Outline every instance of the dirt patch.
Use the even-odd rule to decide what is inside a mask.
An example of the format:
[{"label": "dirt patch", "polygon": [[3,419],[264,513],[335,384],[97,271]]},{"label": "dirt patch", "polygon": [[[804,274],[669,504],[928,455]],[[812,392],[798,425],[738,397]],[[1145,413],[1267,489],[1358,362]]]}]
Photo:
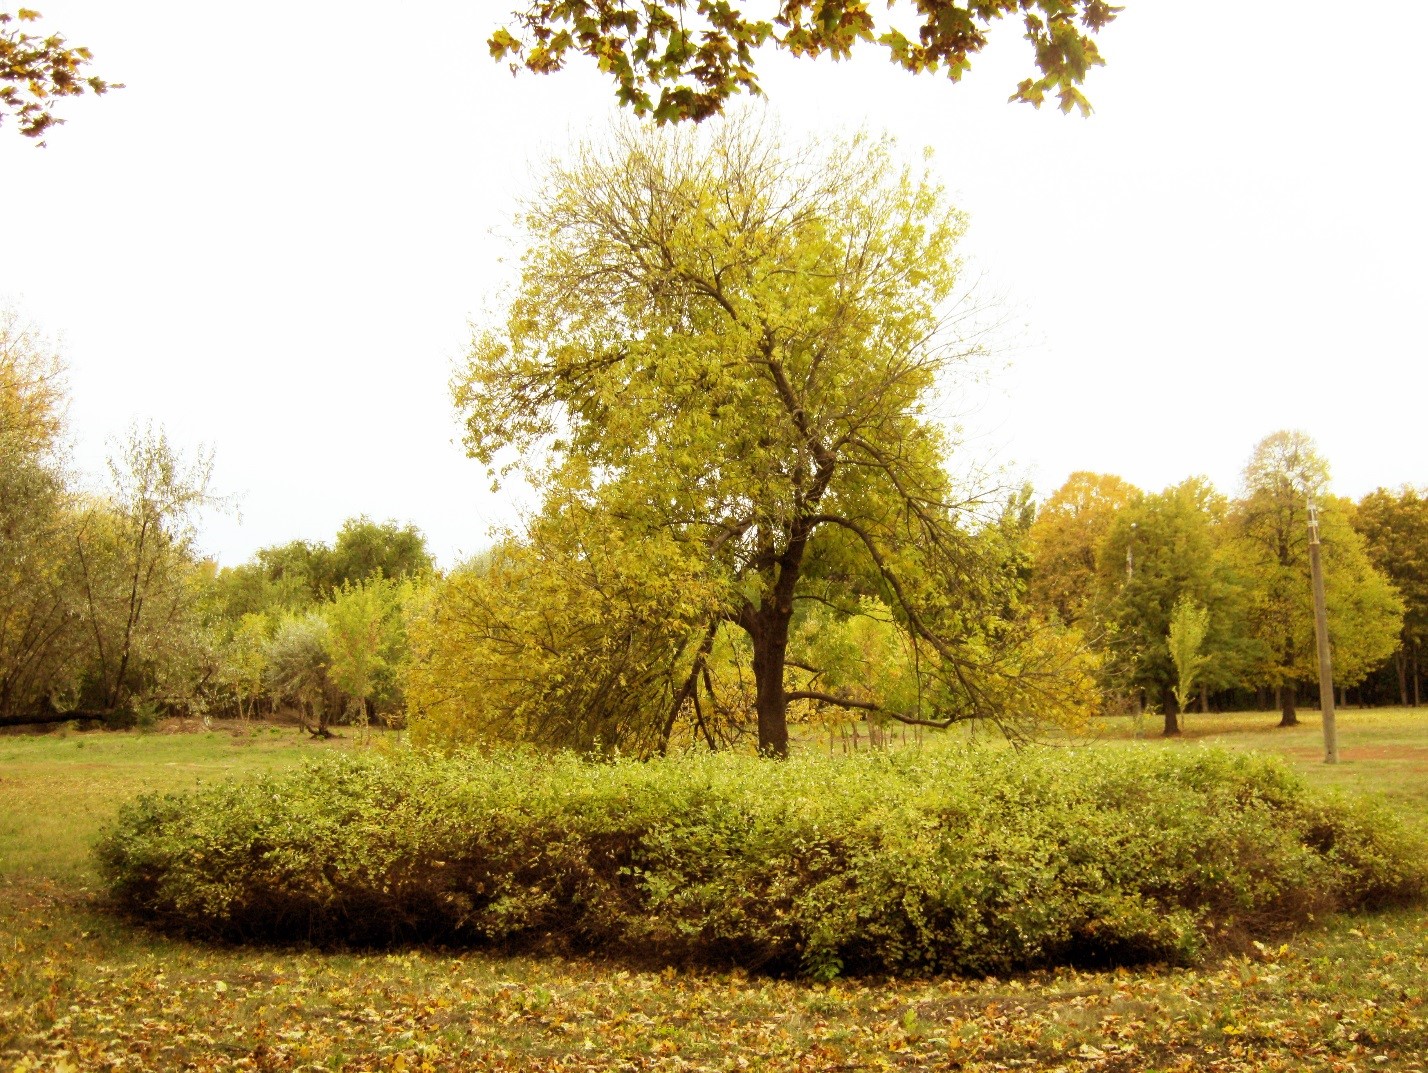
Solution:
[{"label": "dirt patch", "polygon": [[226,733],[233,736],[246,736],[259,731],[276,730],[293,730],[301,726],[299,718],[294,712],[285,710],[265,717],[246,720],[227,718],[212,718],[206,723],[199,717],[169,717],[159,720],[151,732],[165,734],[185,734],[205,732]]}]

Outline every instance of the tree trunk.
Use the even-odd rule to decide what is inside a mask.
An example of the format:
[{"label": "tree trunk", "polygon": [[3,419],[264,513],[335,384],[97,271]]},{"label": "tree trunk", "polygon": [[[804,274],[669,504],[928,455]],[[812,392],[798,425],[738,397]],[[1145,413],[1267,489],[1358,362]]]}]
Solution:
[{"label": "tree trunk", "polygon": [[788,756],[787,697],[784,682],[789,631],[794,605],[794,595],[811,530],[807,520],[799,519],[793,523],[786,549],[773,562],[773,574],[764,576],[772,582],[759,606],[745,605],[738,619],[750,636],[753,651],[752,662],[756,685],[756,703],[759,755],[782,759]]},{"label": "tree trunk", "polygon": [[1409,702],[1407,678],[1407,655],[1405,647],[1401,646],[1395,654],[1395,658],[1400,702],[1400,706],[1408,706]]},{"label": "tree trunk", "polygon": [[1202,684],[1200,688],[1200,693],[1199,697],[1200,709],[1201,714],[1208,714],[1210,710],[1209,705],[1209,700],[1208,689],[1206,685]]},{"label": "tree trunk", "polygon": [[1162,690],[1162,703],[1164,715],[1163,737],[1177,736],[1181,734],[1178,716],[1178,704],[1174,693],[1171,687],[1165,686]]},{"label": "tree trunk", "polygon": [[790,614],[781,614],[776,607],[769,607],[753,616],[758,627],[750,631],[753,651],[752,661],[756,687],[756,706],[758,729],[758,748],[760,755],[784,759],[788,752],[787,703],[784,678]]},{"label": "tree trunk", "polygon": [[1290,681],[1279,686],[1279,694],[1281,713],[1280,727],[1290,727],[1300,725],[1297,716],[1297,683]]},{"label": "tree trunk", "polygon": [[1418,658],[1418,644],[1415,640],[1413,647],[1412,658],[1411,664],[1413,691],[1412,705],[1417,708],[1420,704],[1420,680]]}]

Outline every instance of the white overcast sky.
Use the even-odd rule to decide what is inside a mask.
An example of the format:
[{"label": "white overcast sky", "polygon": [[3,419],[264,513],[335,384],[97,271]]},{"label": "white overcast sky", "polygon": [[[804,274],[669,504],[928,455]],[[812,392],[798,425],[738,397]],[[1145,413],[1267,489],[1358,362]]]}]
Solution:
[{"label": "white overcast sky", "polygon": [[[616,113],[611,86],[582,60],[555,77],[516,76],[489,60],[484,42],[510,0],[387,3],[292,0],[279,6],[44,0],[42,25],[94,49],[96,71],[129,87],[99,100],[69,102],[43,150],[0,126],[0,293],[64,342],[77,464],[97,473],[109,442],[135,420],[159,422],[178,444],[216,449],[216,489],[238,498],[242,517],[209,517],[201,543],[227,566],[291,538],[330,540],[343,519],[360,513],[418,524],[444,564],[479,549],[512,508],[462,451],[446,385],[469,332],[510,270],[509,219],[536,166]],[[962,84],[897,72],[873,49],[855,63],[807,62],[764,53],[759,69],[776,119],[791,133],[861,128],[890,131],[910,155],[932,145],[939,173],[972,222],[965,253],[1014,324],[1007,367],[967,393],[967,456],[990,460],[1048,493],[1077,468],[1111,472],[1153,490],[1200,472],[1231,493],[1253,443],[1276,428],[1302,427],[1320,443],[1342,495],[1428,479],[1423,447],[1428,229],[1417,2],[1246,1],[1216,8],[1188,0],[1124,0],[1126,10],[1101,41],[1108,62],[1087,84],[1097,112],[1089,120],[1004,102],[1032,62],[1015,24],[1005,24]]]}]

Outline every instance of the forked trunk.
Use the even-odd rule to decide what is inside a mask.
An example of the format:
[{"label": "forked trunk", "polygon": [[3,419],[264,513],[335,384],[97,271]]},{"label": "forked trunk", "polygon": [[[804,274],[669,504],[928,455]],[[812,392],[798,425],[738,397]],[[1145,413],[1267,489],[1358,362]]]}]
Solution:
[{"label": "forked trunk", "polygon": [[773,758],[785,758],[788,754],[787,698],[784,681],[790,624],[793,616],[794,595],[811,529],[807,521],[801,519],[794,522],[785,551],[777,557],[766,594],[758,605],[746,605],[737,619],[750,635],[753,652],[752,662],[756,685],[756,705],[759,755]]}]

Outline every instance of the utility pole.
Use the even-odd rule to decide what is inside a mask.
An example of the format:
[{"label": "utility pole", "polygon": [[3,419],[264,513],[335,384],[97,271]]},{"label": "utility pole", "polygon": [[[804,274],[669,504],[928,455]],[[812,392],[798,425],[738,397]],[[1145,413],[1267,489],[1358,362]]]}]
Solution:
[{"label": "utility pole", "polygon": [[1337,764],[1338,756],[1333,687],[1324,584],[1323,578],[1316,506],[1311,498],[1308,503],[1309,546],[1318,657],[1320,703],[1325,746],[1325,764]]},{"label": "utility pole", "polygon": [[[1138,523],[1132,521],[1130,525],[1130,532],[1128,540],[1126,560],[1126,584],[1129,585],[1133,581],[1134,565],[1134,544]],[[1143,703],[1141,697],[1141,690],[1139,686],[1134,686],[1132,690],[1133,698],[1133,709],[1137,724],[1137,736],[1139,736],[1140,721],[1143,714]]]}]

